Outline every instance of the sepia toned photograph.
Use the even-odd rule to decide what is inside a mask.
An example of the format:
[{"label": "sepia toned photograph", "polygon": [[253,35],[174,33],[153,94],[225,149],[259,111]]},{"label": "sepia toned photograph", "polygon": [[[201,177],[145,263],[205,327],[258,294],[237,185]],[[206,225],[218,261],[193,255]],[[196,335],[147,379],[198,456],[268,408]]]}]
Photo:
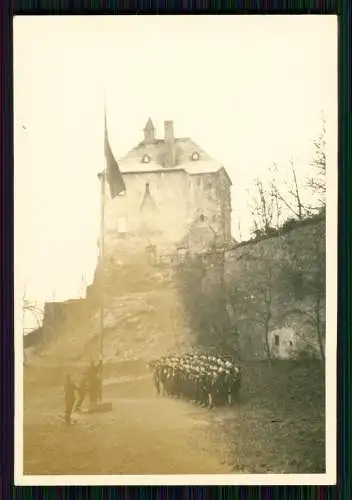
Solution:
[{"label": "sepia toned photograph", "polygon": [[14,179],[15,371],[15,484],[335,484],[336,476],[337,214],[337,20],[335,16],[244,16],[19,16],[14,19]]}]

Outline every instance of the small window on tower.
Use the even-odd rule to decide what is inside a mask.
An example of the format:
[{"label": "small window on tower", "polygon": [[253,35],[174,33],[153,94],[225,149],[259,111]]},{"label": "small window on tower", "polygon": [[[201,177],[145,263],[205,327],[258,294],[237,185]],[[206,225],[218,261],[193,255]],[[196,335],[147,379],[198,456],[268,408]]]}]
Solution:
[{"label": "small window on tower", "polygon": [[150,155],[146,154],[142,157],[142,162],[145,163],[149,163],[151,162],[151,158]]},{"label": "small window on tower", "polygon": [[275,346],[279,346],[280,344],[280,339],[279,335],[275,335]]}]

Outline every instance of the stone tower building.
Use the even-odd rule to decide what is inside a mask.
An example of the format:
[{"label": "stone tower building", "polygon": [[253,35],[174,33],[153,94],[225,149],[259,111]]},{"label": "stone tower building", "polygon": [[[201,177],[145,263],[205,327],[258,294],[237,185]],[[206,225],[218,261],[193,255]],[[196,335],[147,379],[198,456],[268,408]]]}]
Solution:
[{"label": "stone tower building", "polygon": [[140,248],[150,244],[172,251],[183,245],[191,244],[190,231],[199,223],[206,238],[221,244],[231,240],[231,181],[224,167],[212,158],[190,138],[175,138],[173,121],[164,121],[164,139],[157,138],[152,120],[149,118],[143,130],[144,134],[143,140],[123,157],[118,162],[126,187],[125,193],[111,200],[107,195],[105,214],[105,254],[111,256],[119,253],[119,247],[128,244]]}]

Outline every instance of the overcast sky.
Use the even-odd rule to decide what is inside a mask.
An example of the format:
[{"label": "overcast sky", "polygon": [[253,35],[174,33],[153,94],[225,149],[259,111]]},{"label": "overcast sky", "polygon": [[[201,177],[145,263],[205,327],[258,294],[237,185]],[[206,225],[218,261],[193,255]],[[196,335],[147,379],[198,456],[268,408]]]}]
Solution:
[{"label": "overcast sky", "polygon": [[233,233],[236,238],[239,218],[244,237],[249,233],[251,223],[248,213],[248,190],[256,177],[265,179],[273,160],[280,165],[284,176],[291,157],[295,160],[300,180],[304,181],[313,152],[312,141],[319,134],[322,111],[327,122],[328,168],[336,169],[337,120],[337,22],[334,16],[139,16],[104,17],[27,17],[14,19],[15,171],[15,267],[17,298],[22,297],[24,282],[27,297],[41,301],[52,298],[62,300],[78,296],[84,275],[89,283],[96,263],[99,214],[99,185],[96,174],[103,168],[103,101],[105,92],[107,103],[109,135],[117,159],[142,140],[142,130],[149,116],[153,119],[158,135],[162,137],[164,120],[173,119],[176,136],[190,136],[213,157],[223,163],[233,181]]}]

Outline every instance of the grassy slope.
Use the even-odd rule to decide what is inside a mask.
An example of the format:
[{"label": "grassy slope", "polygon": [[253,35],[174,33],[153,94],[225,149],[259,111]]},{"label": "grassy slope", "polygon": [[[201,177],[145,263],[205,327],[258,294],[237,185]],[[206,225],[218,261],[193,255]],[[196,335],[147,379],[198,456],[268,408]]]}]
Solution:
[{"label": "grassy slope", "polygon": [[[251,362],[244,365],[243,378],[242,403],[232,412],[227,412],[222,424],[223,436],[215,436],[216,439],[224,439],[230,442],[228,458],[234,471],[241,473],[325,473],[325,399],[323,366],[318,362],[299,363],[297,362],[283,361],[276,362],[271,366],[265,362]],[[212,417],[216,422],[220,416],[215,411]]]}]

